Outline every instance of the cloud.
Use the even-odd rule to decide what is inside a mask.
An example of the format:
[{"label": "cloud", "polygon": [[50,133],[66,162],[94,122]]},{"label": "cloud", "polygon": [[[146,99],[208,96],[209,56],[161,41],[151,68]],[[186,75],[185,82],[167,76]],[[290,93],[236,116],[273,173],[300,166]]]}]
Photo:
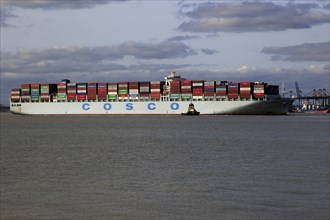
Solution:
[{"label": "cloud", "polygon": [[179,36],[175,36],[168,39],[168,41],[181,41],[185,40],[198,39],[202,37],[197,36],[187,35],[181,36],[181,35]]},{"label": "cloud", "polygon": [[0,27],[4,28],[9,27],[16,27],[13,25],[8,24],[8,19],[15,18],[19,17],[18,16],[14,14],[13,15],[13,10],[9,8],[0,8],[0,13],[1,17],[0,22]]},{"label": "cloud", "polygon": [[75,9],[90,8],[98,5],[102,5],[107,4],[110,2],[122,2],[125,0],[99,0],[95,1],[87,0],[33,0],[23,1],[17,0],[19,1],[13,0],[2,0],[1,5],[7,7],[7,6],[14,7],[24,8],[31,9],[45,9],[49,10],[66,9]]},{"label": "cloud", "polygon": [[320,7],[315,4],[288,4],[284,6],[275,4],[271,2],[232,2],[230,3],[204,3],[196,5],[194,4],[192,10],[185,12],[179,11],[184,15],[190,19],[190,21],[184,22],[179,26],[180,31],[201,32],[250,32],[273,31],[281,31],[289,29],[304,29],[309,28],[314,25],[329,23],[329,13],[319,10],[312,10]]},{"label": "cloud", "polygon": [[13,53],[9,52],[1,54],[2,65],[1,70],[3,72],[11,72],[40,73],[82,72],[94,72],[120,69],[124,66],[108,64],[116,60],[119,60],[129,56],[144,60],[176,58],[183,58],[197,54],[194,50],[180,42],[161,42],[156,44],[133,42],[126,42],[120,45],[97,47],[59,47],[40,49],[20,49]]},{"label": "cloud", "polygon": [[272,60],[276,61],[280,60],[285,61],[310,61],[329,62],[330,58],[330,42],[321,42],[319,43],[308,43],[299,45],[284,47],[264,47],[261,52],[261,53],[270,54],[274,54],[274,56],[272,56]]},{"label": "cloud", "polygon": [[216,54],[214,53],[219,53],[219,51],[214,49],[212,49],[202,48],[201,51],[206,54],[209,55]]}]

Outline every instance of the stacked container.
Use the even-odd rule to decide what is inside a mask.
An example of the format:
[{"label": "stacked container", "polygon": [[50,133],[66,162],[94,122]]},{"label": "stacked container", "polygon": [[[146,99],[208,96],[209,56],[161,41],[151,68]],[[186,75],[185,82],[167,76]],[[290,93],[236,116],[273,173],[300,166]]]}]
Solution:
[{"label": "stacked container", "polygon": [[40,85],[38,84],[31,84],[31,101],[33,101],[38,102],[40,98]]},{"label": "stacked container", "polygon": [[182,80],[181,83],[181,91],[182,99],[185,100],[191,100],[192,96],[192,92],[191,85],[192,82],[189,80]]},{"label": "stacked container", "polygon": [[265,88],[265,94],[270,95],[279,95],[279,86],[275,85],[266,85]]},{"label": "stacked container", "polygon": [[66,92],[67,84],[65,83],[58,83],[57,86],[57,100],[60,101],[66,101],[67,97],[66,94],[67,90]]},{"label": "stacked container", "polygon": [[170,99],[179,99],[180,97],[180,93],[181,93],[180,91],[181,81],[171,81],[170,84]]},{"label": "stacked container", "polygon": [[140,82],[139,88],[140,92],[139,91],[140,97],[140,99],[149,99],[150,95],[150,82]]},{"label": "stacked container", "polygon": [[24,102],[30,102],[31,98],[30,91],[30,84],[22,84],[21,87],[21,101]]},{"label": "stacked container", "polygon": [[77,97],[77,87],[76,89],[77,85],[76,83],[68,83],[67,86],[67,97],[68,101],[76,101]]},{"label": "stacked container", "polygon": [[240,82],[240,98],[243,99],[249,99],[251,98],[252,84],[251,82]]},{"label": "stacked container", "polygon": [[40,98],[41,102],[49,102],[50,100],[50,84],[41,84],[40,87]]},{"label": "stacked container", "polygon": [[239,84],[237,83],[229,82],[228,85],[228,99],[238,99],[239,91]]},{"label": "stacked container", "polygon": [[118,88],[117,83],[108,83],[108,100],[110,101],[117,100],[118,92],[117,94]]},{"label": "stacked container", "polygon": [[264,83],[261,83],[255,82],[253,86],[253,97],[257,99],[263,99],[265,95],[265,87]]},{"label": "stacked container", "polygon": [[197,80],[199,81],[193,81],[192,84],[192,93],[193,99],[202,99],[203,97],[203,81]]},{"label": "stacked container", "polygon": [[216,97],[218,98],[225,99],[227,96],[227,82],[225,81],[216,81],[215,84],[216,84],[215,87]]},{"label": "stacked container", "polygon": [[204,84],[204,97],[208,99],[213,98],[214,98],[215,86],[215,82],[213,81],[205,81]]},{"label": "stacked container", "polygon": [[118,85],[118,95],[119,100],[127,100],[129,95],[128,94],[128,82],[119,82]]},{"label": "stacked container", "polygon": [[129,85],[129,98],[132,100],[137,100],[139,97],[139,82],[130,82]]},{"label": "stacked container", "polygon": [[87,99],[87,83],[77,83],[77,100],[80,101],[86,101]]},{"label": "stacked container", "polygon": [[96,101],[97,87],[97,83],[88,83],[87,95],[88,101]]},{"label": "stacked container", "polygon": [[11,102],[19,102],[20,100],[20,89],[12,89],[11,92]]},{"label": "stacked container", "polygon": [[107,84],[105,83],[98,83],[97,88],[98,100],[101,101],[106,101],[107,99]]},{"label": "stacked container", "polygon": [[161,89],[161,82],[159,81],[153,81],[151,82],[150,83],[150,93],[151,91],[150,98],[153,100],[158,100],[160,99]]}]

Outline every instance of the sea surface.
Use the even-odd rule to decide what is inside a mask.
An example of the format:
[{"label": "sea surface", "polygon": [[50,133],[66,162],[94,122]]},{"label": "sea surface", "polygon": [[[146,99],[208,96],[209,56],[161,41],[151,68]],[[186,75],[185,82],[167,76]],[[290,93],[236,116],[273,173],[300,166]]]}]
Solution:
[{"label": "sea surface", "polygon": [[324,220],[330,217],[329,171],[330,114],[323,116],[298,114],[283,116],[202,116],[194,117],[172,116],[76,116],[72,117],[62,116],[19,116],[1,112],[1,197],[0,220],[28,220],[49,219],[64,220],[143,219],[171,219],[272,220]]}]

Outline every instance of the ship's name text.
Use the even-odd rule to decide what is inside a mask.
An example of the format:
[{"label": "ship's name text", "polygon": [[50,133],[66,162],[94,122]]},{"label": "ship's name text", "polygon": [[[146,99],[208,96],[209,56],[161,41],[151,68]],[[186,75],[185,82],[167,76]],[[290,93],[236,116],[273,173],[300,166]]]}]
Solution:
[{"label": "ship's name text", "polygon": [[[156,110],[157,108],[157,104],[153,102],[149,102],[151,103],[146,104],[146,109],[150,111]],[[134,107],[134,103],[129,102],[124,105],[125,110],[129,111],[133,111],[135,109]],[[174,102],[168,105],[171,110],[179,110],[180,106],[178,103]],[[82,105],[82,109],[85,111],[89,111],[94,107],[89,103],[85,103],[83,104]],[[110,103],[104,103],[103,105],[103,109],[106,111],[110,111],[112,108],[112,104]]]}]

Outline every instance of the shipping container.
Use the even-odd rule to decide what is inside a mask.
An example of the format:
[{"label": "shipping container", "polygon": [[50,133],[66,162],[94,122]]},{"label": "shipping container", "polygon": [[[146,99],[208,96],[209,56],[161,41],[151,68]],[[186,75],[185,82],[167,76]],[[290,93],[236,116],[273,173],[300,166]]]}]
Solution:
[{"label": "shipping container", "polygon": [[107,94],[106,93],[104,94],[98,94],[98,100],[101,101],[106,101],[107,99]]},{"label": "shipping container", "polygon": [[21,97],[21,101],[24,102],[30,102],[31,101],[31,97],[28,95],[22,95]]},{"label": "shipping container", "polygon": [[43,102],[49,102],[50,100],[50,95],[48,94],[42,94],[40,97],[40,101]]},{"label": "shipping container", "polygon": [[231,99],[238,99],[239,91],[239,85],[238,83],[228,82],[228,87],[227,85],[228,91],[228,98]]},{"label": "shipping container", "polygon": [[265,96],[265,85],[262,83],[255,83],[253,86],[253,97],[257,99],[263,99]]},{"label": "shipping container", "polygon": [[241,82],[239,83],[240,87],[239,85],[240,91],[240,98],[243,99],[247,99],[251,98],[252,92],[251,94],[252,90],[252,83],[250,82]]},{"label": "shipping container", "polygon": [[117,100],[117,94],[109,94],[108,97],[109,102],[110,101]]}]

